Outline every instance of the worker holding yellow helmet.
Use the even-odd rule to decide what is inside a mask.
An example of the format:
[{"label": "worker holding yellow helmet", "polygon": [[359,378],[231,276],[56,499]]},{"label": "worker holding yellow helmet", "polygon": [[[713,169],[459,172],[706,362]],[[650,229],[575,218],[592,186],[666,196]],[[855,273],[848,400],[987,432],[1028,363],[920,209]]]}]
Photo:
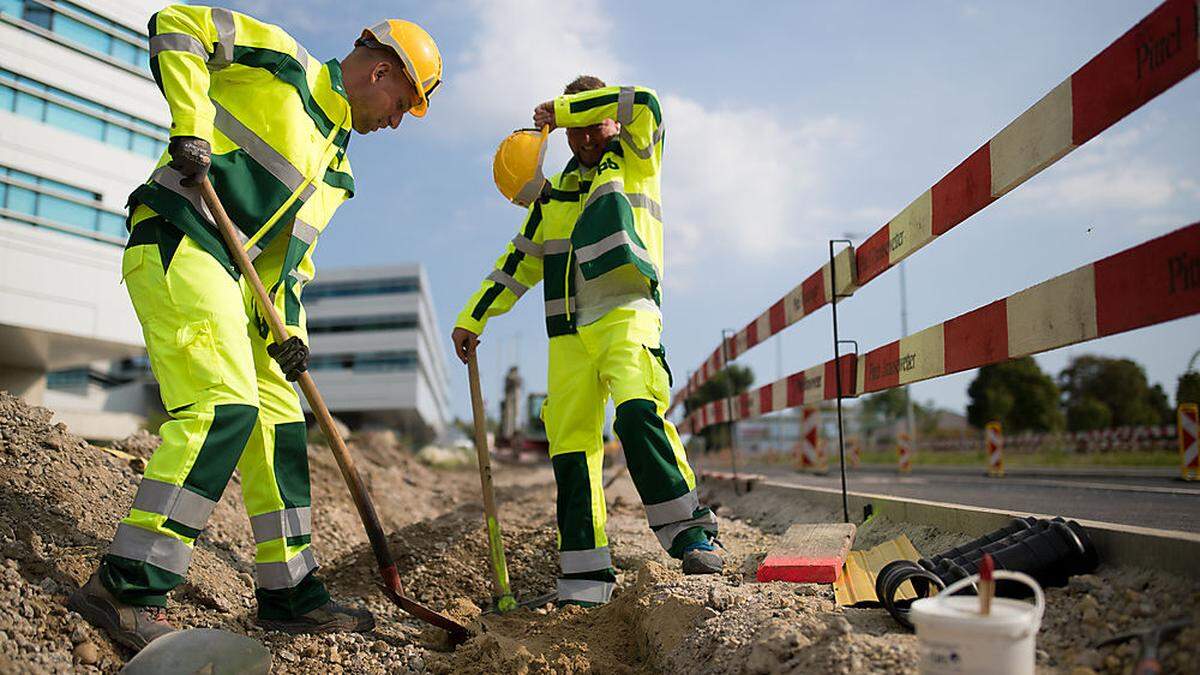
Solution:
[{"label": "worker holding yellow helmet", "polygon": [[[134,651],[172,630],[164,611],[167,593],[184,581],[195,545],[235,468],[240,469],[243,498],[254,533],[258,621],[266,629],[294,632],[368,631],[375,625],[370,612],[335,604],[315,572],[318,566],[310,546],[312,523],[305,418],[291,381],[308,366],[307,332],[300,291],[314,275],[313,249],[336,209],[356,192],[347,152],[349,135],[397,127],[406,113],[423,118],[442,77],[442,59],[433,38],[414,22],[392,19],[365,28],[346,57],[321,62],[282,29],[228,9],[173,4],[154,14],[149,23],[150,68],[172,115],[170,144],[147,181],[130,195],[130,232],[121,274],[141,324],[151,365],[170,419],[159,431],[164,440],[149,462],[128,516],[122,520],[97,572],[70,598],[70,607]],[[242,244],[285,321],[289,339],[276,346],[259,318],[249,283],[240,275],[197,188],[207,177],[240,230]]]}]

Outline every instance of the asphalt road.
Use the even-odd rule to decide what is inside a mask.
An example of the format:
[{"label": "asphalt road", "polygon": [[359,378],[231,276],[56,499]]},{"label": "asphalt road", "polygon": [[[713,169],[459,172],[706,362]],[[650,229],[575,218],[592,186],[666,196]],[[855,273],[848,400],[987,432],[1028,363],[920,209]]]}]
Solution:
[{"label": "asphalt road", "polygon": [[[1066,474],[1043,470],[1013,473],[1003,478],[987,478],[976,468],[914,468],[912,475],[900,476],[893,467],[865,467],[847,471],[848,490],[854,491],[1052,515],[1190,532],[1200,532],[1200,484],[1177,481],[1173,472],[1160,470],[1106,470]],[[822,476],[798,473],[788,467],[749,465],[743,471],[768,475],[773,479],[796,484],[833,488],[841,487],[837,464],[833,462],[828,475]],[[728,467],[706,467],[706,469],[729,471]]]}]

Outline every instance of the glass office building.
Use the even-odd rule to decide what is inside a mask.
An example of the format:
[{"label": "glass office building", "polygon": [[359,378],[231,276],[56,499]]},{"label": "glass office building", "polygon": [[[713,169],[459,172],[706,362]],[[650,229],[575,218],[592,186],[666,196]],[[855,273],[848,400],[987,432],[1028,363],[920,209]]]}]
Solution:
[{"label": "glass office building", "polygon": [[[92,438],[118,436],[138,423],[136,411],[112,411],[106,377],[113,365],[144,354],[140,328],[121,282],[121,256],[126,237],[124,204],[133,187],[145,180],[168,141],[170,117],[149,70],[146,22],[166,2],[141,0],[0,0],[0,388],[56,409],[72,429]],[[95,384],[103,379],[104,387],[80,387],[81,378]]]},{"label": "glass office building", "polygon": [[438,329],[427,277],[419,264],[318,270],[316,279],[305,287],[303,294],[311,352],[310,368],[332,413],[352,428],[392,427],[420,441],[442,435],[448,422],[448,385],[442,337]]}]

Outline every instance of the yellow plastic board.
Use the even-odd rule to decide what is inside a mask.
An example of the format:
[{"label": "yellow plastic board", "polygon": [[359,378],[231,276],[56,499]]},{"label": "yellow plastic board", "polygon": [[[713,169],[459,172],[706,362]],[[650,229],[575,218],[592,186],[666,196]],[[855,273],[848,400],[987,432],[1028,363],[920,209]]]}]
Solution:
[{"label": "yellow plastic board", "polygon": [[[885,542],[865,551],[859,550],[851,551],[847,558],[844,571],[834,585],[836,602],[842,606],[854,606],[875,604],[879,602],[875,592],[875,580],[881,569],[890,562],[901,559],[917,561],[921,556],[906,535],[902,534],[898,537]],[[896,599],[914,599],[918,597],[910,582],[904,582],[896,594]]]}]

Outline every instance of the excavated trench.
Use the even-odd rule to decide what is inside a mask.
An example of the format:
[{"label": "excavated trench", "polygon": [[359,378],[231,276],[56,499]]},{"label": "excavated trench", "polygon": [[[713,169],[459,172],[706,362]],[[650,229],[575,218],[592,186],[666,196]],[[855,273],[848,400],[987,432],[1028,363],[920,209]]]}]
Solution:
[{"label": "excavated trench", "polygon": [[[188,582],[172,594],[171,619],[180,626],[222,628],[261,639],[273,652],[277,672],[318,673],[639,673],[916,672],[916,638],[899,628],[882,609],[839,608],[828,585],[753,582],[755,565],[789,523],[835,521],[838,515],[806,504],[712,488],[705,498],[718,507],[728,566],[723,576],[685,578],[657,545],[627,477],[616,481],[609,493],[609,532],[620,582],[612,604],[596,609],[530,607],[505,615],[479,614],[491,592],[475,470],[434,470],[417,462],[385,434],[357,438],[352,449],[371,488],[409,594],[474,626],[477,635],[451,653],[438,634],[408,617],[375,590],[375,564],[335,466],[325,447],[310,446],[314,499],[314,545],[333,594],[346,603],[366,605],[377,614],[379,627],[369,635],[291,636],[260,631],[253,623],[252,535],[233,485],[222,500],[197,548]],[[51,413],[0,394],[0,650],[0,672],[116,672],[130,655],[65,608],[66,595],[90,574],[141,479],[128,463],[50,424]],[[1200,586],[1151,571],[1103,567],[1094,576],[1076,577],[1068,588],[1048,589],[1048,610],[1039,639],[1040,672],[1125,672],[1137,656],[1134,644],[1092,650],[1094,640],[1154,621],[1168,612],[1188,611],[1200,622]],[[552,479],[548,468],[499,466],[495,469],[512,584],[521,596],[534,597],[553,589],[556,567]],[[905,532],[922,552],[935,552],[965,539],[959,535],[875,520],[859,533],[860,547]],[[1193,627],[1166,644],[1161,652],[1167,673],[1200,670],[1200,631]],[[147,454],[154,445],[143,438],[126,449]]]}]

